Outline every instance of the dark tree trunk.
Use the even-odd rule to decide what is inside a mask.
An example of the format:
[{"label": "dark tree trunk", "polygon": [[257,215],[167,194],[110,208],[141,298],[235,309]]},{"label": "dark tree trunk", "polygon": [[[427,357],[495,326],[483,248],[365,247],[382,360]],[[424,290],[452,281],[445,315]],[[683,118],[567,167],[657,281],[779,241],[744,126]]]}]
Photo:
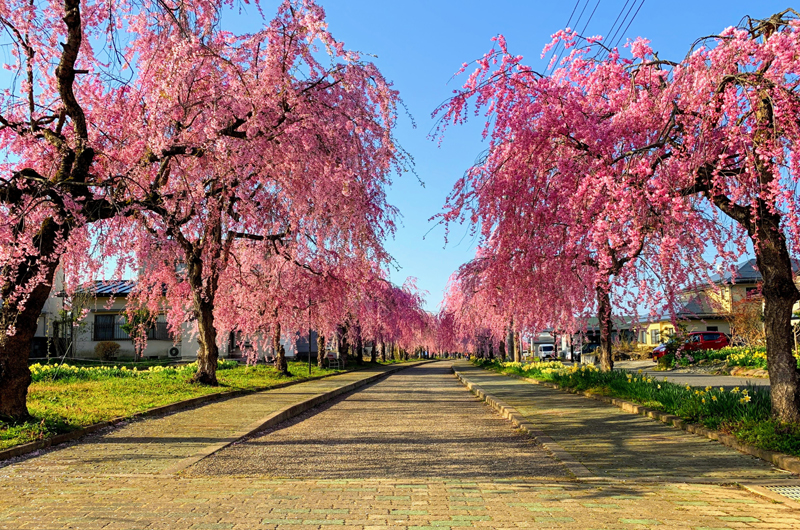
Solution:
[{"label": "dark tree trunk", "polygon": [[[793,304],[800,298],[800,294],[793,280],[793,269],[785,238],[780,225],[780,214],[770,213],[767,205],[761,204],[759,218],[753,219],[750,209],[731,202],[726,196],[713,196],[713,202],[724,212],[745,227],[753,241],[758,269],[763,278],[762,289],[764,300],[764,325],[766,337],[768,368],[770,383],[772,414],[776,419],[786,422],[800,422],[800,392],[796,361],[794,357],[791,321]],[[771,180],[765,177],[765,186]]]},{"label": "dark tree trunk", "polygon": [[[767,347],[767,356],[773,417],[784,422],[800,423],[800,392],[797,369],[797,362],[793,355],[793,344],[791,328],[792,306],[800,298],[800,294],[793,280],[793,269],[781,221],[781,213],[777,206],[758,198],[756,208],[758,215],[754,215],[751,205],[742,206],[723,194],[715,193],[713,182],[714,167],[705,166],[698,170],[696,187],[723,212],[745,228],[753,243],[758,268],[763,278],[762,291],[764,299],[764,323]],[[759,148],[773,149],[781,140],[775,138],[773,98],[765,89],[761,89],[759,96],[754,102],[755,116],[760,127],[755,131],[752,158],[755,164],[760,189],[768,189],[782,176],[773,173],[773,169],[760,158]],[[764,39],[775,30],[769,28],[764,32]]]},{"label": "dark tree trunk", "polygon": [[[18,311],[15,306],[6,307],[2,316],[6,325],[12,321],[17,330],[13,336],[5,336],[0,342],[0,419],[15,422],[20,422],[31,419],[26,404],[28,387],[32,381],[28,363],[33,338],[36,332],[38,319],[49,295],[58,262],[40,262],[35,267],[44,270],[44,281],[35,287],[28,298],[22,311]],[[16,286],[8,286],[13,290]]]},{"label": "dark tree trunk", "polygon": [[614,362],[612,348],[612,315],[610,295],[608,285],[596,287],[596,293],[598,305],[598,322],[600,334],[600,354],[601,370],[605,371],[609,371],[613,370]]},{"label": "dark tree trunk", "polygon": [[377,361],[377,346],[378,342],[377,340],[373,340],[370,356],[370,362],[372,363],[376,363]]},{"label": "dark tree trunk", "polygon": [[360,327],[357,327],[356,330],[355,348],[356,365],[363,365],[363,344]]},{"label": "dark tree trunk", "polygon": [[217,344],[217,334],[214,326],[213,309],[213,305],[201,300],[196,306],[196,310],[198,330],[198,340],[199,348],[197,358],[198,370],[192,378],[192,381],[197,383],[214,386],[218,386],[218,381],[216,375],[219,352]]},{"label": "dark tree trunk", "polygon": [[514,362],[521,362],[522,358],[521,351],[521,345],[520,332],[514,332]]},{"label": "dark tree trunk", "polygon": [[793,305],[800,298],[800,294],[793,280],[792,264],[788,251],[785,238],[780,229],[780,218],[776,215],[764,214],[756,221],[759,241],[754,242],[757,265],[763,278],[762,291],[764,299],[764,322],[766,337],[768,368],[773,416],[780,421],[789,422],[800,422],[800,393],[798,389],[797,362],[793,354],[793,343],[791,322]]},{"label": "dark tree trunk", "polygon": [[[283,376],[289,376],[291,375],[288,370],[288,365],[285,354],[285,349],[281,343],[281,327],[280,323],[276,321],[274,325],[273,340],[273,347],[275,351],[275,369]],[[277,310],[275,315],[277,317]]]},{"label": "dark tree trunk", "polygon": [[386,345],[385,343],[382,339],[380,342],[380,358],[381,362],[386,362]]},{"label": "dark tree trunk", "polygon": [[504,348],[507,348],[506,356],[513,360],[514,356],[514,346],[513,323],[513,319],[506,329],[506,335],[504,344]]},{"label": "dark tree trunk", "polygon": [[318,356],[317,363],[319,368],[322,370],[325,356],[325,338],[322,334],[318,334],[317,342]]},{"label": "dark tree trunk", "polygon": [[339,356],[341,362],[343,367],[347,367],[349,345],[347,338],[347,327],[343,326],[339,326],[337,330],[337,348]]},{"label": "dark tree trunk", "polygon": [[219,352],[216,341],[216,330],[214,326],[214,317],[213,313],[215,289],[210,285],[210,281],[205,286],[203,280],[203,260],[198,257],[198,253],[187,250],[187,282],[192,290],[194,315],[196,319],[198,328],[198,347],[197,358],[198,370],[191,379],[192,382],[214,386],[218,385],[216,374]]}]

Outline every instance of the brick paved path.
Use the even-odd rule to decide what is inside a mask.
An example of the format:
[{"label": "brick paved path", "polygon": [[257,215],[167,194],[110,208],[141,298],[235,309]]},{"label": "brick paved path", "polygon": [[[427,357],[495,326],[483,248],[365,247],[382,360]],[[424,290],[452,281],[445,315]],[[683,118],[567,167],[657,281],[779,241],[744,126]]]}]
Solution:
[{"label": "brick paved path", "polygon": [[305,419],[300,417],[265,436],[259,436],[222,451],[193,467],[189,472],[196,475],[244,474],[298,478],[399,478],[492,479],[530,477],[565,478],[567,474],[561,465],[544,453],[529,437],[510,428],[507,422],[498,416],[490,413],[449,373],[449,366],[438,363],[403,371],[335,403],[322,412]]},{"label": "brick paved path", "polygon": [[[179,475],[110,473],[129,468],[115,451],[110,437],[104,444],[82,444],[0,468],[0,529],[208,529],[304,529],[333,527],[359,529],[490,528],[643,529],[800,528],[799,513],[734,487],[661,483],[581,482],[572,479],[537,446],[517,435],[512,428],[467,393],[449,372],[446,362],[406,370],[321,410],[304,424],[295,422],[226,450]],[[304,445],[305,437],[326,437],[335,444],[337,457],[323,466],[321,441]],[[281,473],[308,477],[298,480],[274,477]],[[89,465],[94,460],[110,463],[100,468]],[[458,460],[458,466],[441,461],[447,457]],[[230,472],[249,472],[251,477],[233,476]],[[72,459],[88,462],[78,467]]]},{"label": "brick paved path", "polygon": [[[356,381],[367,378],[389,368],[375,367],[318,380],[222,401],[162,417],[136,421],[106,433],[86,437],[79,443],[51,452],[27,462],[24,468],[55,474],[102,474],[160,473],[205,447],[222,442],[245,427],[287,406]],[[16,465],[6,472],[16,472]]]},{"label": "brick paved path", "polygon": [[582,396],[548,388],[480,369],[465,362],[456,364],[458,370],[486,391],[515,408],[541,430],[551,437],[591,471],[599,476],[634,479],[702,478],[714,480],[758,480],[770,478],[781,479],[790,475],[757,458],[746,455],[708,439],[667,426],[651,419],[625,412],[614,406]]}]

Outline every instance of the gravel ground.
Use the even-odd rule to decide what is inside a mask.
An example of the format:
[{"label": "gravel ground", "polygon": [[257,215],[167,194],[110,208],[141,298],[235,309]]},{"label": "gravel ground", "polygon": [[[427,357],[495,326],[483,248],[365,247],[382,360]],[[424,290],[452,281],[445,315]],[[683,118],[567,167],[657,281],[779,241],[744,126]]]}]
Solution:
[{"label": "gravel ground", "polygon": [[438,478],[449,479],[566,477],[568,472],[529,437],[516,431],[511,424],[494,413],[465,389],[451,374],[449,363],[435,363],[405,370],[375,384],[291,420],[274,429],[225,449],[189,468],[184,474],[190,476],[210,476],[233,475],[299,478],[349,479],[354,478]]}]

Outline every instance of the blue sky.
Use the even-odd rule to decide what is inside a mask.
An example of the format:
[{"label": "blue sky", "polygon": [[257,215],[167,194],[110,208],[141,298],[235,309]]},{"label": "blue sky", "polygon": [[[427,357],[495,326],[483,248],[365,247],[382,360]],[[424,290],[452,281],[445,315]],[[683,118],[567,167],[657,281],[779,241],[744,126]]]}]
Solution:
[{"label": "blue sky", "polygon": [[[428,292],[428,309],[435,310],[440,302],[449,275],[474,254],[475,242],[466,227],[453,229],[447,247],[444,241],[444,230],[428,220],[439,212],[456,179],[473,163],[484,148],[480,136],[482,120],[476,119],[464,126],[449,129],[441,146],[427,138],[435,121],[430,114],[460,85],[460,79],[451,77],[461,64],[478,58],[491,48],[491,38],[500,32],[506,36],[511,53],[525,55],[525,62],[542,71],[545,63],[539,56],[550,35],[565,26],[576,1],[498,0],[491,2],[472,0],[317,0],[326,9],[330,31],[349,48],[376,55],[374,60],[386,77],[394,82],[417,125],[414,129],[409,118],[402,119],[397,134],[400,143],[415,158],[417,177],[409,174],[397,179],[389,193],[390,202],[399,208],[403,215],[395,239],[386,243],[401,269],[392,272],[392,280],[401,284],[408,275],[418,278],[418,286]],[[785,0],[694,0],[646,1],[625,34],[627,39],[641,35],[651,40],[653,48],[665,59],[681,59],[696,38],[719,32],[725,27],[738,24],[745,15],[763,19],[788,7]],[[607,34],[626,0],[601,0],[586,30],[586,34]],[[598,0],[580,0],[575,18],[588,5],[577,27],[582,30]],[[262,5],[267,16],[273,16],[279,0],[263,0]]]}]

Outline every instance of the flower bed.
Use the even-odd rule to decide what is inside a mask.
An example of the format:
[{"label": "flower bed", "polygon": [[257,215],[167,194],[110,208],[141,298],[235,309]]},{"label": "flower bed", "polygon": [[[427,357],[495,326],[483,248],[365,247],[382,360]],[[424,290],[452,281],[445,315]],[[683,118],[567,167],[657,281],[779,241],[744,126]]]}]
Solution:
[{"label": "flower bed", "polygon": [[[706,361],[724,361],[727,366],[731,367],[735,366],[758,369],[767,369],[766,347],[762,346],[750,347],[733,347],[729,346],[718,350],[700,350],[680,353],[673,356],[665,356],[665,362],[663,363],[669,367],[676,365],[683,367],[694,365]],[[798,368],[800,368],[800,353],[796,352],[795,356],[798,360]]]},{"label": "flower bed", "polygon": [[764,449],[800,456],[800,425],[778,423],[771,419],[770,393],[768,389],[753,387],[726,390],[720,387],[697,388],[668,382],[644,375],[620,371],[603,372],[591,365],[575,365],[567,367],[558,362],[524,364],[475,361],[476,365],[496,371],[554,383],[560,387],[617,397],[678,416],[690,422],[735,435],[740,440]]},{"label": "flower bed", "polygon": [[[197,372],[197,362],[181,365],[151,366],[140,369],[136,368],[129,368],[125,365],[105,366],[85,366],[66,364],[34,364],[29,367],[32,375],[32,382],[67,380],[81,381],[92,380],[97,380],[109,378],[144,377],[154,374],[175,375],[183,374],[188,375]],[[236,368],[240,364],[234,361],[218,360],[218,370],[224,370]]]}]

